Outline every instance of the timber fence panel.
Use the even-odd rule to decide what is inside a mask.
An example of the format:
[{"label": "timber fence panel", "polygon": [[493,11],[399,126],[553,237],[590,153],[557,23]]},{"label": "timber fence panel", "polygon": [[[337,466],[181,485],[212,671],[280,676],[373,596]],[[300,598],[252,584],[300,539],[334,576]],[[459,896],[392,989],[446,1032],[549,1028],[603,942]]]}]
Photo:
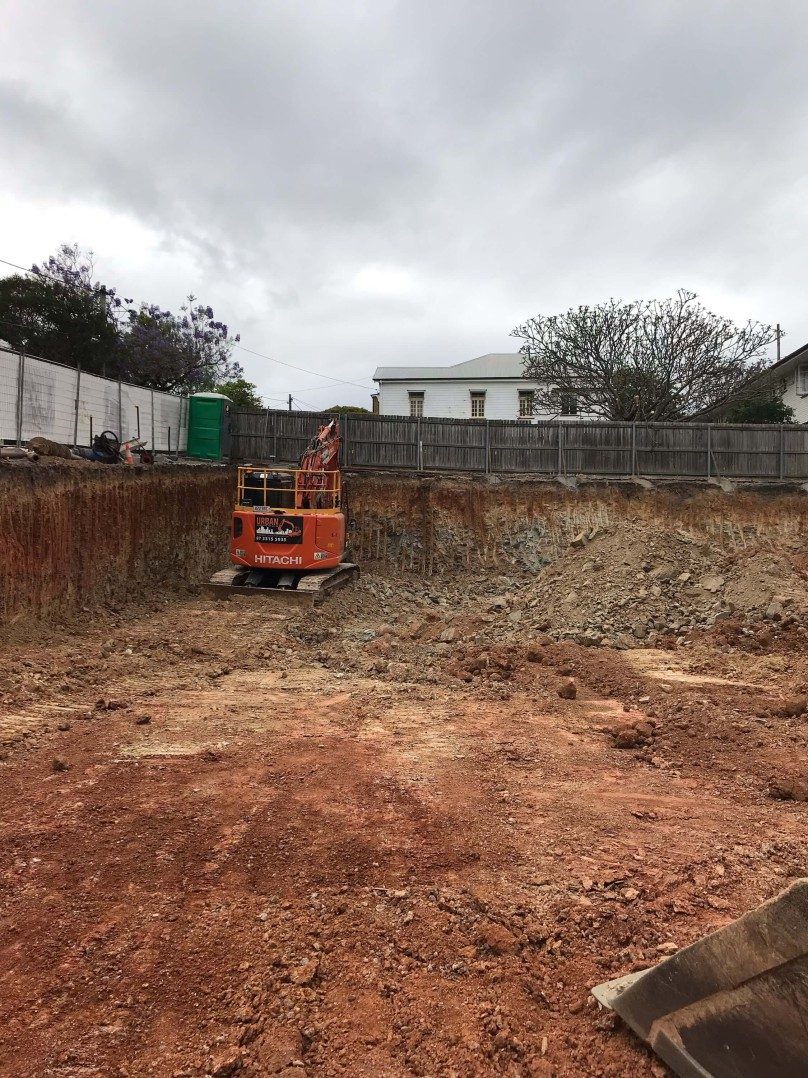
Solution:
[{"label": "timber fence panel", "polygon": [[421,418],[422,466],[424,470],[436,470],[482,472],[487,471],[487,433],[485,420],[464,420]]},{"label": "timber fence panel", "polygon": [[[676,423],[625,423],[570,420],[545,423],[384,416],[351,413],[341,416],[344,466],[413,470],[619,476],[808,479],[808,427],[790,427]],[[233,459],[295,463],[319,427],[333,416],[327,413],[269,411],[234,414]]]},{"label": "timber fence panel", "polygon": [[274,461],[286,464],[296,463],[322,424],[329,418],[321,413],[277,411],[265,412],[234,412],[232,416],[232,428],[233,456],[238,460],[260,462]]},{"label": "timber fence panel", "polygon": [[563,424],[561,443],[562,471],[566,474],[591,474],[596,471],[604,475],[631,475],[631,463],[632,449],[630,424],[587,421],[575,421]]},{"label": "timber fence panel", "polygon": [[808,477],[808,426],[801,427],[785,427],[781,428],[783,440],[782,453],[782,478],[788,479]]},{"label": "timber fence panel", "polygon": [[756,426],[712,426],[711,443],[714,475],[718,477],[750,477],[776,479],[780,477],[780,428]]},{"label": "timber fence panel", "polygon": [[344,449],[343,460],[346,467],[357,466],[409,469],[417,470],[419,465],[418,422],[408,417],[368,416],[350,413],[337,417],[341,422]]},{"label": "timber fence panel", "polygon": [[491,421],[489,425],[489,470],[495,472],[557,474],[559,457],[558,447],[559,423],[532,423],[528,421]]},{"label": "timber fence panel", "polygon": [[635,427],[636,435],[636,473],[641,476],[706,476],[713,473],[708,472],[708,438],[707,427],[690,424],[647,424],[637,423]]}]

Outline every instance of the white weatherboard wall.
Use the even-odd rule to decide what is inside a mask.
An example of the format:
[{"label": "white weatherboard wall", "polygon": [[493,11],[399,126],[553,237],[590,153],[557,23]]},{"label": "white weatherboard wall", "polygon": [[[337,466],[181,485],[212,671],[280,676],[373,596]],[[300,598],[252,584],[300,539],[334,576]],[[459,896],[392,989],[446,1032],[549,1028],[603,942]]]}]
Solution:
[{"label": "white weatherboard wall", "polygon": [[[176,450],[178,436],[180,452],[187,447],[187,400],[178,396],[83,373],[79,375],[76,369],[25,355],[21,363],[20,354],[0,345],[0,442],[26,441],[39,435],[64,444],[76,445],[89,446],[91,430],[94,436],[108,429],[119,435],[122,441],[137,436],[139,418],[140,436],[150,447],[160,451]],[[20,399],[20,374],[22,370],[22,395]]]},{"label": "white weatherboard wall", "polygon": [[[794,409],[797,423],[802,424],[808,423],[808,357],[802,364],[798,364],[786,379],[783,394],[783,400],[786,405]],[[805,367],[805,373],[801,376],[800,367]]]},{"label": "white weatherboard wall", "polygon": [[381,381],[379,391],[379,410],[381,414],[410,416],[409,392],[420,392],[424,394],[424,416],[436,418],[471,418],[471,393],[485,392],[485,419],[510,420],[519,419],[519,391],[535,389],[533,384],[520,380],[493,382],[466,380],[441,381],[410,382],[403,384]]},{"label": "white weatherboard wall", "polygon": [[[448,380],[400,383],[379,381],[379,413],[383,415],[410,416],[410,392],[424,393],[423,416],[431,418],[471,418],[471,393],[485,392],[485,418],[493,420],[508,420],[525,419],[519,415],[519,391],[535,391],[538,384],[519,379],[498,381],[462,380]],[[531,416],[534,421],[558,420],[564,422],[595,418],[582,412],[573,416],[561,416],[546,409]]]}]

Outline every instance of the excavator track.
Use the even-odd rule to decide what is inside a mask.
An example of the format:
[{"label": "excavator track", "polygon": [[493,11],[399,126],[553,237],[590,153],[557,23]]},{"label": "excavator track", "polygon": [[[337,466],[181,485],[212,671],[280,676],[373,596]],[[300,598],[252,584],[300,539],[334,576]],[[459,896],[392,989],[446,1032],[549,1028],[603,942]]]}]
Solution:
[{"label": "excavator track", "polygon": [[234,566],[223,569],[214,574],[204,587],[216,598],[223,600],[242,595],[252,598],[270,599],[285,605],[311,607],[319,605],[333,592],[358,578],[360,569],[356,564],[345,562],[332,569],[303,573],[284,573],[266,570],[252,570]]}]

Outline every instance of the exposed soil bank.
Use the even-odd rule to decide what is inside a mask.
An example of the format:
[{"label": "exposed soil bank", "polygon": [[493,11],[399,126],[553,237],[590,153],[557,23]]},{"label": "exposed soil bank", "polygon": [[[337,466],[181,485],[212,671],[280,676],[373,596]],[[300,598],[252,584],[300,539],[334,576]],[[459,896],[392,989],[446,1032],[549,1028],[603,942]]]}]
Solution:
[{"label": "exposed soil bank", "polygon": [[[636,639],[651,640],[668,629],[658,607],[682,607],[671,624],[682,631],[752,606],[764,610],[781,591],[796,609],[805,590],[803,537],[808,531],[808,498],[799,488],[763,488],[731,494],[692,483],[649,491],[627,484],[597,482],[570,490],[548,481],[357,474],[346,476],[347,512],[355,522],[348,555],[362,565],[410,571],[426,579],[465,571],[518,573],[512,584],[545,618],[544,631],[561,627],[585,634],[605,621],[608,640],[619,641],[636,628]],[[198,584],[225,562],[235,477],[230,469],[186,464],[144,469],[49,461],[0,468],[0,624],[18,634],[45,622],[58,623],[99,608],[115,609],[158,589],[175,590]],[[751,559],[764,551],[769,559],[765,578],[750,589]],[[549,594],[527,596],[527,591],[550,580],[545,567],[557,574]],[[649,579],[646,591],[632,585],[642,571],[671,579]],[[707,575],[719,573],[727,589],[708,583],[713,590],[699,591]],[[612,596],[599,605],[586,597]]]},{"label": "exposed soil bank", "polygon": [[349,513],[356,521],[353,544],[355,557],[362,562],[381,560],[402,568],[430,574],[462,568],[508,568],[510,564],[536,569],[563,556],[576,536],[595,527],[614,528],[627,522],[643,524],[654,530],[707,539],[728,550],[744,549],[755,542],[771,546],[801,538],[808,524],[808,496],[798,487],[764,486],[742,489],[728,495],[716,488],[694,483],[668,484],[649,491],[628,483],[591,482],[573,490],[545,480],[464,479],[353,475],[345,481]]},{"label": "exposed soil bank", "polygon": [[226,556],[228,516],[231,505],[233,478],[229,469],[183,465],[154,468],[114,468],[51,462],[0,468],[0,625],[20,631],[38,621],[63,622],[86,608],[93,609],[103,604],[115,606],[143,596],[149,587],[176,589],[197,581],[216,568]]}]

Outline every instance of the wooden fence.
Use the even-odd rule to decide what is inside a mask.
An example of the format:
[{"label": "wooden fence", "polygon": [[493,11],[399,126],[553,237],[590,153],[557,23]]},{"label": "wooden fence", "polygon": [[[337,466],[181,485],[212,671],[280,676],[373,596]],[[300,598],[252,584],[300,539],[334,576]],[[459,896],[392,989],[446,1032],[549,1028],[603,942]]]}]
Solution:
[{"label": "wooden fence", "polygon": [[[444,419],[346,414],[339,416],[343,439],[343,466],[416,471],[566,475],[692,477],[776,479],[808,479],[808,426],[774,426],[684,423],[544,422]],[[296,463],[321,424],[332,417],[327,413],[270,410],[265,412],[236,412],[232,418],[232,460],[240,462]]]}]

